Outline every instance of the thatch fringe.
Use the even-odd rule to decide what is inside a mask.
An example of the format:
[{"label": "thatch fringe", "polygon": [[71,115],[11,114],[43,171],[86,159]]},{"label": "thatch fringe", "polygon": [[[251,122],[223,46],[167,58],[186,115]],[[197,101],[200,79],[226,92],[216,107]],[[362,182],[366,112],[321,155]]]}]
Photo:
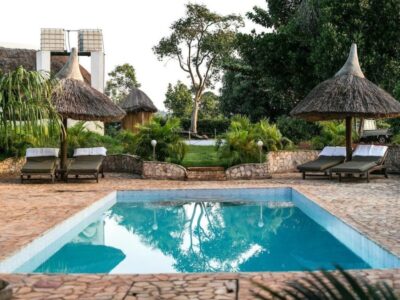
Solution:
[{"label": "thatch fringe", "polygon": [[153,112],[153,113],[158,111],[156,107],[153,103],[151,99],[142,91],[141,90],[136,88],[132,88],[129,94],[121,104],[121,108],[130,113],[145,112]]},{"label": "thatch fringe", "polygon": [[86,84],[80,81],[72,79],[62,79],[60,82],[60,87],[56,89],[53,95],[53,102],[57,111],[64,117],[78,120],[111,122],[120,120],[125,116],[125,112],[111,101],[107,96]]},{"label": "thatch fringe", "polygon": [[75,48],[73,48],[69,59],[65,65],[55,77],[60,78],[59,87],[53,92],[52,99],[57,111],[65,118],[69,118],[77,120],[111,122],[120,120],[125,116],[125,112],[119,107],[111,101],[111,99],[102,93],[85,83],[80,72],[77,52]]}]

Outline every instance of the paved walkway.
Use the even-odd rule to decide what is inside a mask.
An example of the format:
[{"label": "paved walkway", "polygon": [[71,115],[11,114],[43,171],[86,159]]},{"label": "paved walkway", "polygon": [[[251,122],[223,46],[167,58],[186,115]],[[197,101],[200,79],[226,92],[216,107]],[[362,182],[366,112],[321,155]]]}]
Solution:
[{"label": "paved walkway", "polygon": [[[298,190],[323,207],[377,242],[396,255],[400,255],[400,177],[393,176],[388,180],[378,178],[374,179],[368,184],[363,182],[341,183],[315,179],[303,181],[297,174],[276,175],[274,179],[255,181],[200,182],[156,181],[135,179],[128,175],[110,174],[99,184],[88,182],[45,184],[19,184],[18,178],[0,178],[0,260],[6,258],[44,233],[58,223],[73,215],[102,197],[114,190],[141,189],[260,187],[290,186]],[[294,277],[303,276],[303,273],[264,273],[259,274],[153,275],[122,276],[104,275],[1,275],[12,282],[16,296],[21,299],[207,299],[212,295],[211,299],[249,299],[254,298],[250,292],[248,280],[249,276],[267,280],[271,284],[276,284]],[[373,280],[383,279],[400,291],[400,270],[376,271],[371,270],[356,272]]]}]

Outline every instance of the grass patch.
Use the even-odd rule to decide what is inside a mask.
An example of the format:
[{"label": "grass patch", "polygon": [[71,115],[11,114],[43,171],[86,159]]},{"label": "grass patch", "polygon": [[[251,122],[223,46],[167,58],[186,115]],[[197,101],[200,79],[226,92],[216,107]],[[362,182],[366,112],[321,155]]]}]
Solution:
[{"label": "grass patch", "polygon": [[184,159],[181,164],[185,167],[198,167],[217,166],[221,166],[225,167],[227,166],[226,162],[219,160],[218,153],[215,146],[203,146],[189,145],[187,154],[186,154]]}]

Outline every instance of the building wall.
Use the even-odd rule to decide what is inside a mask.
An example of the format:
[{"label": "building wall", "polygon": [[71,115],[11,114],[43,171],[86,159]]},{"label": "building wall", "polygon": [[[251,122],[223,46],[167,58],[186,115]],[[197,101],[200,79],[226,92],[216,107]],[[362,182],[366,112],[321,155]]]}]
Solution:
[{"label": "building wall", "polygon": [[127,130],[135,133],[139,131],[136,127],[138,124],[141,125],[147,124],[152,118],[153,117],[153,113],[149,112],[140,112],[136,113],[128,113],[124,118],[122,121],[122,129]]}]

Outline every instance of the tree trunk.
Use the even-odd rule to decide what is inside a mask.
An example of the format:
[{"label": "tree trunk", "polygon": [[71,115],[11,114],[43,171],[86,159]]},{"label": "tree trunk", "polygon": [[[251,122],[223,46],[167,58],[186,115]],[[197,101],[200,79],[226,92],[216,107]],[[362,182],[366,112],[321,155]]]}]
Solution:
[{"label": "tree trunk", "polygon": [[349,162],[352,158],[352,117],[346,117],[346,158]]},{"label": "tree trunk", "polygon": [[191,127],[190,129],[191,133],[197,134],[197,126],[198,118],[199,106],[199,102],[196,97],[194,102],[191,119]]},{"label": "tree trunk", "polygon": [[67,165],[67,143],[67,118],[63,118],[62,120],[63,126],[61,133],[61,156],[61,160],[60,164],[62,172],[64,173],[66,169]]}]

